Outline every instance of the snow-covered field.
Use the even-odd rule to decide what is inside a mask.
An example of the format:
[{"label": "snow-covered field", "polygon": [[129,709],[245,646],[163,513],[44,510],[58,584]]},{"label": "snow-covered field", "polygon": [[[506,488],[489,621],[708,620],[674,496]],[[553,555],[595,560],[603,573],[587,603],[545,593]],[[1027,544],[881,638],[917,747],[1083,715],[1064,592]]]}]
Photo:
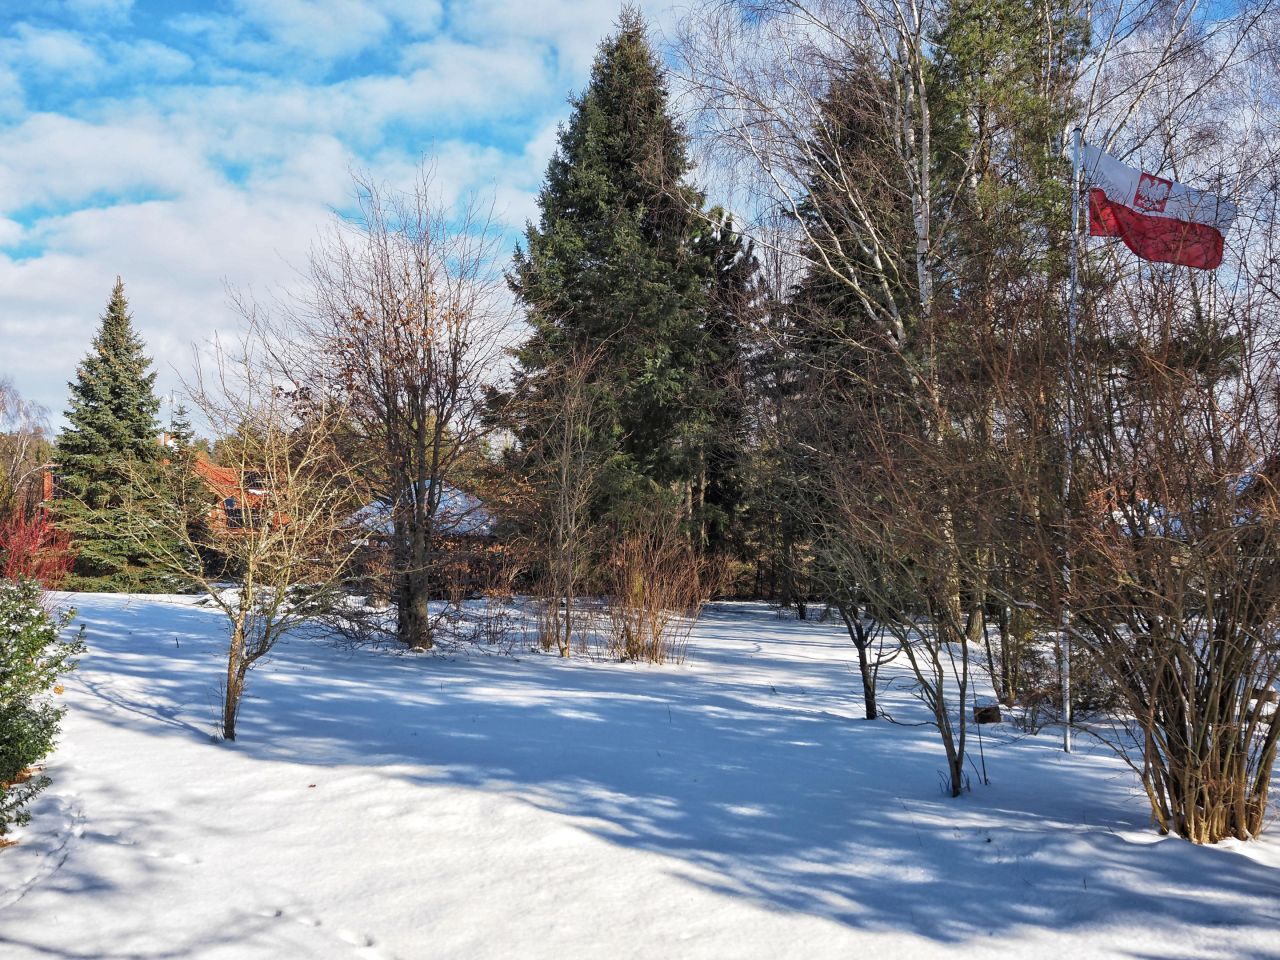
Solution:
[{"label": "snow-covered field", "polygon": [[[794,622],[757,605],[714,605],[697,627],[690,663],[676,668],[556,660],[543,654],[403,656],[294,639],[251,677],[236,744],[212,742],[222,650],[219,616],[182,598],[150,599],[76,596],[92,650],[70,683],[62,744],[48,765],[55,784],[39,799],[19,845],[0,852],[0,958],[21,958],[622,958],[1173,957],[1280,958],[1280,838],[1203,849],[1153,834],[1133,775],[1088,741],[1071,757],[1059,753],[1055,734],[1020,739],[1009,727],[984,728],[990,783],[955,801],[941,793],[943,761],[931,729],[861,721],[854,653],[837,626]],[[884,698],[899,720],[922,716],[905,690],[893,689]]]}]

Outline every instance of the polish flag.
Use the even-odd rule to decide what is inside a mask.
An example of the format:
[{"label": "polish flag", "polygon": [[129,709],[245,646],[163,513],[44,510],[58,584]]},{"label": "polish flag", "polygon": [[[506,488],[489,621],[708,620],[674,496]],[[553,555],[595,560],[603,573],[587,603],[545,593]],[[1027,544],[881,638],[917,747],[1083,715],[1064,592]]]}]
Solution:
[{"label": "polish flag", "polygon": [[1237,207],[1216,196],[1125,165],[1109,155],[1089,145],[1083,145],[1083,160],[1089,203],[1089,233],[1094,236],[1119,237],[1132,252],[1143,259],[1205,269],[1217,268],[1223,260],[1224,236],[1237,214]]}]

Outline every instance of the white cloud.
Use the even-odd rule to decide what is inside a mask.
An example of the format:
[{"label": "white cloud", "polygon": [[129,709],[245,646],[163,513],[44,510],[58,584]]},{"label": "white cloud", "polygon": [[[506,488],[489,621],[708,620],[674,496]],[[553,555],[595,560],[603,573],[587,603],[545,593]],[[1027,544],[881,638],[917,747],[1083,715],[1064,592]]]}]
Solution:
[{"label": "white cloud", "polygon": [[111,65],[119,71],[132,77],[145,75],[153,79],[174,79],[188,73],[195,66],[192,58],[185,53],[170,46],[152,40],[145,39],[132,42],[112,42],[109,47],[109,58]]},{"label": "white cloud", "polygon": [[19,222],[0,217],[0,248],[14,247],[24,239],[25,229]]},{"label": "white cloud", "polygon": [[11,38],[5,39],[0,47],[12,64],[20,65],[26,70],[61,83],[74,82],[102,68],[102,60],[97,52],[84,38],[72,31],[38,28],[26,23],[18,23],[13,29]]},{"label": "white cloud", "polygon": [[0,141],[0,213],[10,213],[31,207],[47,207],[87,201],[104,194],[155,193],[179,193],[199,188],[214,175],[202,157],[198,144],[184,143],[169,130],[144,117],[117,124],[95,124],[55,114],[38,114],[9,129]]},{"label": "white cloud", "polygon": [[350,193],[351,179],[350,174],[354,159],[349,149],[334,136],[316,134],[292,138],[297,148],[284,153],[279,163],[269,167],[264,166],[249,176],[246,182],[246,192],[252,196],[265,196],[277,200],[287,200],[330,207],[342,206]]},{"label": "white cloud", "polygon": [[[410,185],[420,156],[434,154],[436,185],[449,203],[470,193],[494,200],[495,212],[516,233],[537,214],[536,196],[570,92],[583,88],[596,46],[617,20],[617,6],[556,0],[530,0],[517,10],[497,0],[472,0],[452,6],[446,19],[436,0],[223,0],[220,15],[184,15],[165,21],[126,0],[64,0],[60,10],[84,15],[85,33],[17,23],[0,42],[0,303],[0,375],[13,375],[22,391],[60,415],[66,400],[65,385],[92,338],[116,274],[123,276],[137,325],[158,363],[162,391],[177,383],[170,366],[190,369],[191,344],[238,325],[227,304],[225,283],[263,293],[290,288],[332,209],[351,207],[353,168],[395,188]],[[20,113],[23,96],[43,104],[41,84],[75,91],[75,102],[61,112]],[[98,30],[103,22],[131,24],[128,30]],[[329,69],[345,58],[347,72]]]},{"label": "white cloud", "polygon": [[106,18],[112,20],[120,20],[126,18],[134,5],[134,0],[62,0],[59,6],[74,15],[86,18]]},{"label": "white cloud", "polygon": [[[573,77],[576,86],[581,86],[601,39],[614,32],[621,8],[620,4],[600,3],[583,3],[578,0],[523,0],[515,10],[509,0],[467,0],[465,17],[460,18],[457,26],[458,36],[472,42],[486,42],[490,38],[520,38],[553,47],[557,51],[565,74]],[[647,3],[640,6],[655,33],[661,33],[674,23],[677,9],[668,3]]]},{"label": "white cloud", "polygon": [[105,33],[84,34],[69,30],[43,28],[20,22],[14,26],[9,35],[0,39],[0,98],[22,94],[21,77],[25,76],[33,89],[43,86],[72,89],[81,96],[119,80],[135,82],[145,78],[150,81],[175,79],[191,70],[194,61],[187,54],[152,39],[113,39]]},{"label": "white cloud", "polygon": [[414,35],[424,35],[437,31],[442,25],[444,14],[443,4],[437,0],[377,0],[377,6],[397,24]]},{"label": "white cloud", "polygon": [[425,35],[439,28],[443,13],[440,3],[429,0],[274,0],[270,4],[255,0],[234,0],[232,12],[223,15],[183,14],[173,18],[174,27],[203,37],[220,55],[251,63],[263,63],[285,50],[300,52],[313,60],[330,61],[356,55],[381,42]]},{"label": "white cloud", "polygon": [[552,92],[542,50],[531,44],[506,43],[495,48],[479,48],[448,39],[416,45],[405,52],[405,66],[413,69],[406,75],[387,75],[357,79],[343,85],[343,89],[384,122],[411,117],[451,122],[495,119],[526,107],[531,100],[544,102]]},{"label": "white cloud", "polygon": [[234,330],[238,321],[227,305],[226,282],[261,290],[284,289],[297,280],[294,268],[304,263],[308,246],[328,214],[322,205],[254,196],[224,187],[200,196],[87,210],[52,219],[41,228],[51,252],[22,262],[0,258],[0,299],[7,307],[0,319],[0,339],[5,343],[3,369],[13,375],[22,393],[44,404],[57,415],[65,404],[65,382],[88,347],[117,274],[124,278],[135,323],[157,365],[161,390],[176,388],[179,379],[173,368],[189,372],[192,346],[207,341],[217,329]]},{"label": "white cloud", "polygon": [[6,63],[0,62],[0,121],[13,117],[21,116],[25,110],[25,97],[22,83],[16,71]]}]

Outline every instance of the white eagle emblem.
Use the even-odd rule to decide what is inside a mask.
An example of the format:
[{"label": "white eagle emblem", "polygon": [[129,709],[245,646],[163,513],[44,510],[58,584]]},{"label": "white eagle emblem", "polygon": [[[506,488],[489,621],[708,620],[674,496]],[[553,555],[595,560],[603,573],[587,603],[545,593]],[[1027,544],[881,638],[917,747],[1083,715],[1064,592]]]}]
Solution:
[{"label": "white eagle emblem", "polygon": [[1139,180],[1133,205],[1135,209],[1144,212],[1163,212],[1165,208],[1173,185],[1172,181],[1143,172]]}]

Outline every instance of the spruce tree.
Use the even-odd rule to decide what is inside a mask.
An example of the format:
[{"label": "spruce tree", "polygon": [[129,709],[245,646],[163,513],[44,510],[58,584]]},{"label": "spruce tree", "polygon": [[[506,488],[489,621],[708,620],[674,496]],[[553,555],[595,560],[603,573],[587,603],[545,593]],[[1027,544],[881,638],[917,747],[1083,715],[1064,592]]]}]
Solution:
[{"label": "spruce tree", "polygon": [[765,298],[753,245],[743,237],[727,214],[718,208],[710,211],[699,245],[710,265],[707,281],[697,408],[701,411],[707,428],[699,450],[693,502],[693,519],[699,545],[710,553],[745,555],[745,543],[740,529],[746,496],[751,388],[747,347],[752,326],[763,320]]},{"label": "spruce tree", "polygon": [[139,543],[134,533],[149,526],[132,522],[142,501],[144,509],[165,509],[165,504],[151,503],[138,485],[139,476],[159,477],[164,468],[164,448],[158,443],[160,403],[154,392],[155,374],[133,325],[121,281],[118,277],[90,352],[77,368],[76,380],[69,384],[70,398],[65,427],[58,436],[56,457],[58,486],[55,514],[58,525],[70,534],[77,557],[68,585],[71,589],[139,591],[165,589],[170,581],[149,558],[158,553],[158,544]]},{"label": "spruce tree", "polygon": [[184,455],[193,448],[195,441],[195,434],[190,419],[189,411],[184,404],[179,403],[172,411],[167,431],[168,441],[174,451]]},{"label": "spruce tree", "polygon": [[515,254],[510,284],[526,309],[533,334],[519,352],[519,386],[535,384],[539,375],[573,352],[602,352],[593,384],[601,422],[595,441],[612,466],[598,498],[605,512],[625,511],[628,501],[660,491],[690,499],[710,421],[701,384],[705,345],[703,322],[710,268],[709,255],[698,247],[700,194],[684,180],[689,168],[683,133],[671,115],[662,68],[650,45],[641,16],[631,8],[623,10],[617,34],[602,43],[585,93],[573,100],[573,114],[562,130],[540,197],[541,221],[527,228],[526,242]]}]

